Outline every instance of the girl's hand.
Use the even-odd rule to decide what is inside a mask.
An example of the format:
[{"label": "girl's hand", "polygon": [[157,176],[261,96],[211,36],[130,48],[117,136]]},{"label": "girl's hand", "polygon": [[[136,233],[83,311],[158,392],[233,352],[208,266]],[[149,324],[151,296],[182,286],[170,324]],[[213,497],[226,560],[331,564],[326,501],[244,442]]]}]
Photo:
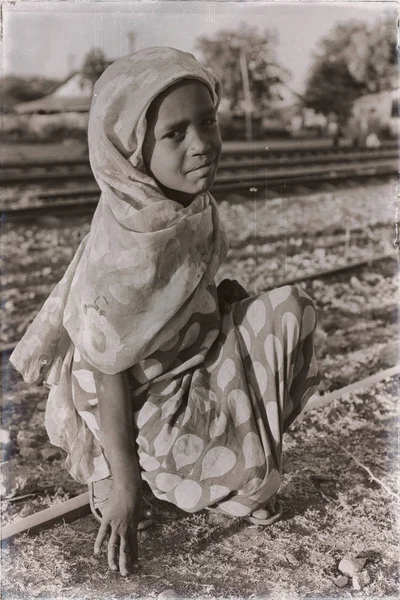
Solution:
[{"label": "girl's hand", "polygon": [[97,536],[94,547],[94,553],[96,557],[99,554],[104,541],[109,533],[108,550],[108,564],[111,571],[119,571],[122,576],[128,576],[130,569],[137,568],[138,554],[137,530],[142,508],[141,487],[139,484],[133,491],[120,491],[114,490],[103,512],[102,521]]},{"label": "girl's hand", "polygon": [[230,312],[230,304],[240,300],[250,297],[246,291],[237,280],[224,279],[218,286],[218,294],[220,306],[222,312]]}]

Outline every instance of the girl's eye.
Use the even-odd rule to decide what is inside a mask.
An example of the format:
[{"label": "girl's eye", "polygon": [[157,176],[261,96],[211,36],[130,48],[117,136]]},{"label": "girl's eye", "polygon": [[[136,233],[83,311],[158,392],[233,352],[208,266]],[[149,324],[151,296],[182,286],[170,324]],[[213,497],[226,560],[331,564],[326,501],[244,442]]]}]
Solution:
[{"label": "girl's eye", "polygon": [[185,133],[184,131],[174,130],[169,132],[164,136],[168,139],[174,140],[177,141],[181,139],[183,139]]},{"label": "girl's eye", "polygon": [[207,118],[204,122],[204,125],[208,126],[213,125],[217,123],[217,118],[215,117],[209,117],[211,118]]}]

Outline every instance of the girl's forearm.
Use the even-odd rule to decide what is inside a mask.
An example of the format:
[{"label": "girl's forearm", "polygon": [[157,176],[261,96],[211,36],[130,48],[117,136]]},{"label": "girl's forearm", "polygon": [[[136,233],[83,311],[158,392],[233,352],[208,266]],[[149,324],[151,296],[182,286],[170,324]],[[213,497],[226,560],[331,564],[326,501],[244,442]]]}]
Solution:
[{"label": "girl's forearm", "polygon": [[132,410],[126,375],[122,372],[112,376],[98,372],[96,374],[100,415],[101,441],[103,445],[107,459],[110,465],[115,488],[135,488],[140,480],[140,473],[133,431]]}]

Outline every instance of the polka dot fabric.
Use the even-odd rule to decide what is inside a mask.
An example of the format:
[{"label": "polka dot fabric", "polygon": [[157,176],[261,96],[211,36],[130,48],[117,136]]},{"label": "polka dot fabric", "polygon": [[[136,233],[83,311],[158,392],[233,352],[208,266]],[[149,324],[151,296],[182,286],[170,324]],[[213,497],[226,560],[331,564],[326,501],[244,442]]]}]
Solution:
[{"label": "polka dot fabric", "polygon": [[[210,506],[236,517],[245,516],[262,507],[278,490],[281,479],[282,434],[301,411],[320,381],[312,343],[316,314],[312,301],[301,289],[287,286],[233,304],[230,314],[219,315],[217,302],[207,315],[195,313],[184,329],[153,355],[128,371],[134,409],[138,452],[143,478],[147,481],[156,497],[170,502],[188,512],[195,512]],[[75,354],[72,366],[73,397],[76,408],[92,434],[97,458],[101,445],[98,422],[97,398],[91,366]],[[210,288],[210,296],[216,301],[216,286]]]}]

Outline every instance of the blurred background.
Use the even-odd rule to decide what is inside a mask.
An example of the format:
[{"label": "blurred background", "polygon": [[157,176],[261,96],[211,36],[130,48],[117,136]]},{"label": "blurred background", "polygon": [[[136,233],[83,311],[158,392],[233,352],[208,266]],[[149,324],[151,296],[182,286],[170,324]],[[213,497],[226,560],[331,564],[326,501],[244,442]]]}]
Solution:
[{"label": "blurred background", "polygon": [[330,138],[334,144],[347,137],[355,146],[372,145],[396,135],[399,94],[397,76],[396,23],[396,3],[363,2],[305,4],[276,2],[214,3],[185,2],[143,3],[51,3],[19,2],[3,7],[4,29],[1,86],[1,138],[4,143],[60,142],[78,147],[85,151],[86,128],[93,84],[106,67],[118,57],[151,45],[170,45],[192,52],[222,80],[225,95],[218,115],[224,140],[288,139],[293,138]]}]

